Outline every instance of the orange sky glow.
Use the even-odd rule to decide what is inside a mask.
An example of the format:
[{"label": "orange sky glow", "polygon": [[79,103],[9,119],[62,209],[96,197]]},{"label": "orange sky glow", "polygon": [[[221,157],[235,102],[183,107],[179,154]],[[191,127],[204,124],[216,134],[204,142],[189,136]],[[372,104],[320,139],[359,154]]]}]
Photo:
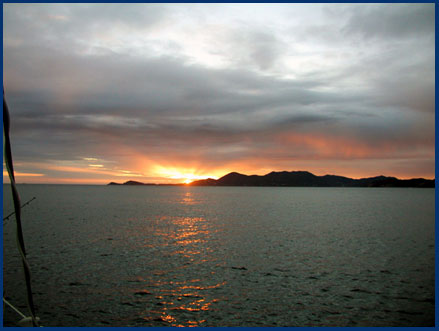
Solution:
[{"label": "orange sky glow", "polygon": [[[166,184],[189,183],[195,180],[210,178],[217,179],[233,171],[249,175],[264,175],[272,171],[281,171],[306,170],[318,175],[334,174],[354,178],[372,177],[383,174],[404,179],[423,177],[424,178],[434,178],[433,174],[427,170],[425,172],[408,170],[403,163],[399,165],[387,160],[372,160],[362,159],[354,161],[349,159],[331,160],[297,160],[292,162],[295,166],[288,168],[284,162],[272,162],[272,166],[267,166],[258,159],[250,159],[241,163],[237,162],[231,162],[225,167],[203,168],[201,161],[199,166],[185,167],[183,163],[180,167],[174,163],[170,166],[153,164],[148,167],[140,160],[134,161],[132,166],[121,169],[117,167],[109,167],[104,165],[86,164],[80,162],[76,165],[37,164],[33,163],[24,165],[34,167],[37,171],[33,172],[15,172],[17,183],[84,184],[107,184],[112,181],[122,183],[129,180],[133,180],[147,183]],[[10,182],[5,168],[2,175],[4,183]],[[382,167],[382,171],[375,170],[378,163]],[[136,167],[136,163],[144,165],[140,168]],[[93,160],[84,162],[97,162]],[[411,164],[409,159],[406,164]]]},{"label": "orange sky glow", "polygon": [[[316,175],[330,174],[355,178],[386,176],[433,179],[435,175],[435,29],[434,4],[164,4],[95,4],[79,6],[70,4],[4,4],[3,56],[4,60],[4,92],[10,113],[12,152],[17,183],[102,184],[132,180],[147,183],[167,184],[186,183],[205,178],[217,179],[231,172],[262,175],[275,171],[308,171]],[[405,21],[405,29],[401,29],[401,16]],[[10,181],[4,171],[3,182]]]}]

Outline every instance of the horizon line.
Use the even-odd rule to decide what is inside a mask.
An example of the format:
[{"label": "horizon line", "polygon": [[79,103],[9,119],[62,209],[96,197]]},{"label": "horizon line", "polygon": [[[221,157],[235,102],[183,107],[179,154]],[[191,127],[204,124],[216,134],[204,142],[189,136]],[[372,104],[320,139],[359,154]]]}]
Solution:
[{"label": "horizon line", "polygon": [[[208,177],[201,179],[194,180],[188,183],[183,182],[167,183],[163,183],[141,182],[136,180],[130,179],[121,183],[117,183],[118,184],[122,185],[127,182],[132,181],[141,183],[146,185],[169,186],[177,185],[186,186],[190,186],[194,182],[210,179],[217,180],[229,174],[234,173],[247,176],[260,176],[262,177],[271,173],[292,172],[307,172],[317,177],[332,176],[342,177],[357,180],[362,179],[379,177],[383,176],[384,177],[395,178],[399,180],[407,180],[418,179],[431,180],[435,181],[435,177],[431,178],[419,177],[399,177],[388,175],[383,175],[383,174],[367,177],[349,177],[342,175],[329,174],[321,175],[316,175],[310,171],[304,170],[292,170],[290,171],[284,170],[280,171],[270,171],[263,175],[259,175],[253,174],[249,175],[241,173],[236,171],[232,171],[216,179]],[[93,186],[100,185],[105,186],[114,181],[115,180],[106,180],[106,183],[59,183],[55,182],[35,183],[17,182],[17,184],[26,185],[88,185]],[[3,181],[3,184],[10,184],[9,180],[8,182]],[[164,179],[170,179],[168,178],[164,177]],[[5,178],[9,179],[8,177]]]}]

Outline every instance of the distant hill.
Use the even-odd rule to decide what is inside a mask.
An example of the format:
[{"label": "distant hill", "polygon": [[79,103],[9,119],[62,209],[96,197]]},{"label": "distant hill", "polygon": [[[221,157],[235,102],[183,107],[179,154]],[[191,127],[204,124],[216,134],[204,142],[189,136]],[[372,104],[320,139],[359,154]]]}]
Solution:
[{"label": "distant hill", "polygon": [[[429,180],[421,178],[410,179],[404,180],[393,177],[380,176],[360,179],[354,179],[342,176],[330,175],[318,176],[306,171],[289,171],[275,172],[274,171],[263,176],[255,175],[246,175],[235,172],[232,172],[216,180],[211,178],[195,181],[189,184],[192,186],[274,186],[297,187],[406,187],[435,188],[435,180]],[[169,186],[181,186],[186,184],[158,184],[144,183],[130,180],[122,184],[111,182],[107,185],[146,185]]]},{"label": "distant hill", "polygon": [[136,181],[129,180],[131,181],[128,181],[122,184],[113,182],[111,182],[107,185],[157,185],[155,184],[144,183]]},{"label": "distant hill", "polygon": [[278,186],[301,187],[410,187],[435,188],[435,181],[420,178],[404,180],[393,177],[380,176],[368,178],[356,179],[333,175],[318,176],[306,171],[283,171],[281,172],[272,172],[263,176],[255,175],[249,175],[240,174],[236,172],[232,172],[216,180],[210,178],[208,179],[195,181],[189,184],[192,186]]},{"label": "distant hill", "polygon": [[148,183],[144,183],[130,180],[121,184],[122,183],[111,182],[108,184],[106,185],[117,185],[138,186],[181,186],[186,184],[162,184]]}]

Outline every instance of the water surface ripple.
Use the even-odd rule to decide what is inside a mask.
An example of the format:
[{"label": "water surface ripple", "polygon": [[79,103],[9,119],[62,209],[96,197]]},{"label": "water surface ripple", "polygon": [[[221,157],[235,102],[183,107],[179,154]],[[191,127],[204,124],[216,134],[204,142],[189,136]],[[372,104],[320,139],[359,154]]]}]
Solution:
[{"label": "water surface ripple", "polygon": [[[45,326],[429,326],[434,326],[434,189],[362,188],[176,187],[79,186],[47,185],[19,185],[22,201],[37,197],[23,212],[24,235],[30,263],[37,312]],[[4,288],[6,297],[25,311],[24,283],[15,243],[13,219],[4,224]],[[12,211],[9,185],[4,185],[4,216]],[[19,317],[7,308],[4,325],[12,325]]]}]

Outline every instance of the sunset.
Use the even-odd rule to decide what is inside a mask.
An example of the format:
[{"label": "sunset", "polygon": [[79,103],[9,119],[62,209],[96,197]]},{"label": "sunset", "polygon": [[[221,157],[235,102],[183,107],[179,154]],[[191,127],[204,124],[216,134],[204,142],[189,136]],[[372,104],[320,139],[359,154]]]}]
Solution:
[{"label": "sunset", "polygon": [[439,12],[436,3],[47,3],[5,3],[3,9],[3,327],[435,327],[435,288],[435,13]]},{"label": "sunset", "polygon": [[4,85],[12,121],[11,133],[18,183],[59,183],[100,184],[128,179],[154,183],[180,183],[189,179],[218,178],[232,171],[261,175],[274,171],[306,170],[318,175],[332,174],[357,178],[385,175],[401,178],[434,177],[434,5],[405,5],[291,4],[140,4],[121,7],[117,4],[4,4]]}]

